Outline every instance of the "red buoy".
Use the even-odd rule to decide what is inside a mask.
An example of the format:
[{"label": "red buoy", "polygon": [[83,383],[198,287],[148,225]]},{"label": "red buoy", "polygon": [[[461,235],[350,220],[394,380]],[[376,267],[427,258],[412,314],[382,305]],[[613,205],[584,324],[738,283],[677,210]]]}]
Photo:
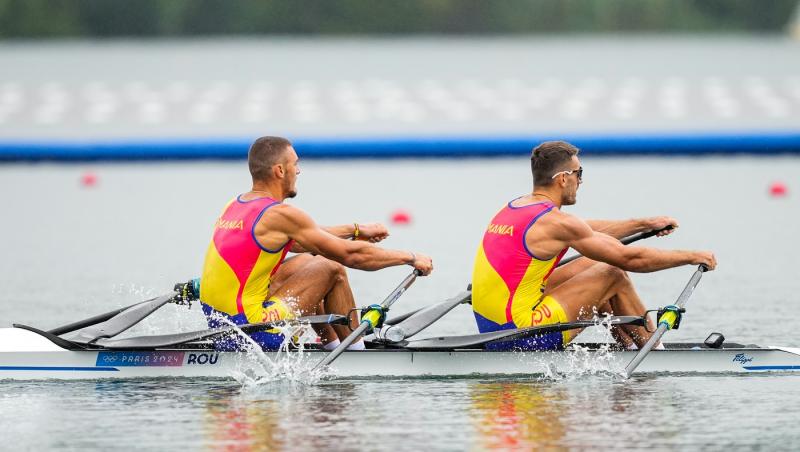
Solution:
[{"label": "red buoy", "polygon": [[788,189],[786,185],[780,181],[776,181],[771,184],[769,188],[769,192],[772,197],[783,197],[788,195]]},{"label": "red buoy", "polygon": [[80,182],[83,187],[93,187],[97,184],[98,180],[96,174],[90,171],[86,171],[81,175]]},{"label": "red buoy", "polygon": [[399,209],[394,211],[391,215],[391,220],[392,224],[397,225],[407,225],[411,223],[412,219],[410,213],[401,209]]}]

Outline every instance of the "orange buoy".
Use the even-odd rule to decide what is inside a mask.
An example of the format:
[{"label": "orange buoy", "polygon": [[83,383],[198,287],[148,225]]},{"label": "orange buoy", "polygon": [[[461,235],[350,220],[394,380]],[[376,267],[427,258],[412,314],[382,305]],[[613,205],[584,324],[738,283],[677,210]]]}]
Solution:
[{"label": "orange buoy", "polygon": [[80,180],[80,184],[84,187],[93,187],[97,184],[98,180],[97,175],[91,171],[87,171],[82,174]]},{"label": "orange buoy", "polygon": [[769,192],[772,197],[785,197],[788,193],[788,188],[783,182],[777,181],[771,184],[769,188]]},{"label": "orange buoy", "polygon": [[395,225],[407,225],[411,223],[412,219],[410,213],[404,210],[399,209],[394,211],[391,215],[391,223]]}]

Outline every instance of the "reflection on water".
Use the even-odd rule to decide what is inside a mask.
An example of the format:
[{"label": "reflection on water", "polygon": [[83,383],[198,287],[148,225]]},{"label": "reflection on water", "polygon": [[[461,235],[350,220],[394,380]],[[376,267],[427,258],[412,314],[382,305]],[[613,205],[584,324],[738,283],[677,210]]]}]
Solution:
[{"label": "reflection on water", "polygon": [[[210,388],[198,399],[203,409],[202,433],[205,445],[234,450],[292,450],[301,445],[305,448],[328,449],[333,439],[346,437],[354,416],[348,409],[348,402],[357,398],[355,385],[348,383],[328,384],[324,390],[312,386],[306,387],[300,384],[274,382],[260,387],[223,386]],[[330,430],[339,430],[338,434],[317,435],[313,433],[319,428]]]},{"label": "reflection on water", "polygon": [[279,404],[274,400],[260,400],[244,403],[240,400],[238,388],[232,387],[216,388],[208,392],[203,419],[203,430],[205,441],[218,447],[224,447],[239,450],[248,450],[248,446],[265,445],[271,448],[283,449],[285,436],[280,434],[280,417]]},{"label": "reflection on water", "polygon": [[626,382],[596,375],[574,380],[466,379],[378,379],[321,382],[313,385],[275,382],[256,387],[245,387],[230,381],[176,380],[139,380],[92,382],[0,382],[0,421],[4,440],[20,449],[107,449],[120,447],[156,450],[216,449],[233,450],[385,450],[408,449],[441,450],[528,450],[542,448],[606,448],[644,445],[654,441],[665,447],[699,448],[754,447],[776,444],[796,444],[800,437],[796,426],[800,418],[800,378],[794,375],[746,376],[638,376]]},{"label": "reflection on water", "polygon": [[558,445],[565,434],[565,427],[561,422],[568,408],[564,403],[568,396],[563,387],[534,382],[518,383],[510,381],[501,382],[478,382],[470,385],[470,395],[472,402],[470,416],[473,427],[478,436],[481,448],[496,449],[544,447]]},{"label": "reflection on water", "polygon": [[655,407],[659,407],[658,422],[677,414],[681,407],[682,391],[677,387],[666,390],[655,390],[647,380],[627,382],[597,377],[588,377],[584,380],[558,381],[537,380],[533,381],[482,381],[470,383],[468,387],[472,403],[469,412],[476,439],[481,449],[500,449],[527,450],[532,448],[610,446],[618,442],[620,435],[630,435],[636,428],[649,430],[656,436],[673,439],[680,430],[669,424],[642,425]]}]

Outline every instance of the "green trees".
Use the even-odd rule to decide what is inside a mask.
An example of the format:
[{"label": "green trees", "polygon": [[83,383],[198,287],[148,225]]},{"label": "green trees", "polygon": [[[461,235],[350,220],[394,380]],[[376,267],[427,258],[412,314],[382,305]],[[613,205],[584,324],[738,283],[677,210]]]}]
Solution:
[{"label": "green trees", "polygon": [[477,0],[112,0],[0,0],[0,38],[111,37],[289,34],[316,35],[405,34],[524,34],[558,32],[681,31],[697,32],[716,31],[779,32],[787,23],[798,0],[507,0],[499,1]]}]

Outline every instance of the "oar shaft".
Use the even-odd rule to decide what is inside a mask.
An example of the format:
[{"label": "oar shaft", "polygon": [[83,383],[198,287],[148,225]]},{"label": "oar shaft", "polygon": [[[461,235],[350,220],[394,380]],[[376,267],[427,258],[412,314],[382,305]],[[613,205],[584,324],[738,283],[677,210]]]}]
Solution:
[{"label": "oar shaft", "polygon": [[366,322],[362,322],[348,337],[342,340],[341,344],[316,365],[315,368],[323,367],[328,365],[333,361],[342,353],[368,328],[369,324]]},{"label": "oar shaft", "polygon": [[388,309],[412,284],[420,273],[416,270],[415,270],[405,278],[397,288],[385,298],[383,302],[379,303],[386,309]]},{"label": "oar shaft", "polygon": [[[659,322],[657,329],[636,355],[626,367],[625,371],[628,378],[651,350],[658,342],[668,329],[672,327],[676,314],[669,312],[664,314],[664,317],[669,316],[670,323],[662,322],[661,318],[656,320]],[[700,265],[691,278],[679,296],[675,304],[679,308],[684,308],[687,302],[701,278],[703,273],[708,270],[706,266]]]},{"label": "oar shaft", "polygon": [[639,351],[633,359],[626,367],[625,372],[627,377],[629,377],[660,339],[667,330],[667,326],[662,324],[661,324],[653,334],[651,337]]},{"label": "oar shaft", "polygon": [[[367,314],[363,316],[359,325],[351,334],[341,341],[340,345],[338,346],[314,367],[314,369],[329,365],[333,361],[365,332],[370,326],[374,326],[373,315],[375,311],[371,310]],[[389,294],[380,305],[383,310],[387,310],[411,285],[422,272],[416,269],[400,283],[400,285]]]}]

